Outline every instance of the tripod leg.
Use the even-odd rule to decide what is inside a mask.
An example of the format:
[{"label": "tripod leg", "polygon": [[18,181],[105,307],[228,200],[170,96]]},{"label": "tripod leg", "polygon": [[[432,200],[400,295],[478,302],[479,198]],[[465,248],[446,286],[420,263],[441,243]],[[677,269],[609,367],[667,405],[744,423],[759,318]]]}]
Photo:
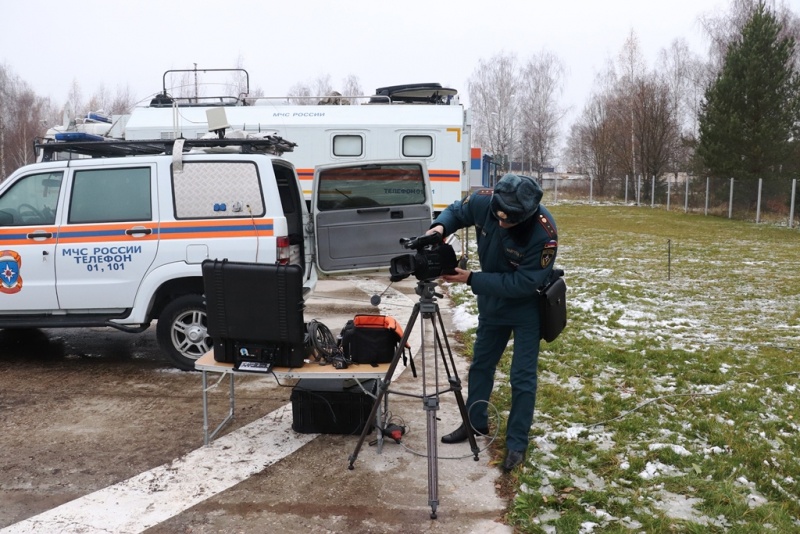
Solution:
[{"label": "tripod leg", "polygon": [[427,414],[428,484],[429,502],[431,509],[431,519],[437,519],[438,495],[438,454],[437,445],[437,422],[436,413],[439,408],[439,402],[438,395],[434,395],[425,398],[424,401]]},{"label": "tripod leg", "polygon": [[469,444],[474,456],[474,462],[479,460],[479,450],[475,436],[473,432],[466,407],[461,390],[462,388],[461,384],[457,377],[451,380],[451,387],[455,395],[458,407],[461,414],[462,423],[467,431]]},{"label": "tripod leg", "polygon": [[[367,421],[374,421],[381,403],[389,387],[393,375],[403,353],[404,348],[407,341],[413,328],[414,323],[419,315],[419,304],[415,304],[404,334],[398,346],[384,379],[381,384]],[[349,457],[349,464],[348,469],[353,471],[355,462],[369,431],[369,424],[365,424],[359,439],[353,452]]]},{"label": "tripod leg", "polygon": [[[432,321],[434,328],[434,337],[441,354],[444,365],[451,390],[454,392],[464,427],[467,431],[469,443],[474,456],[475,461],[479,461],[479,449],[474,435],[465,404],[462,393],[462,385],[456,369],[455,363],[445,330],[443,320],[437,303],[436,308],[436,315],[444,343],[444,348],[443,347],[436,328],[436,321]],[[452,375],[449,369],[452,367]]]}]

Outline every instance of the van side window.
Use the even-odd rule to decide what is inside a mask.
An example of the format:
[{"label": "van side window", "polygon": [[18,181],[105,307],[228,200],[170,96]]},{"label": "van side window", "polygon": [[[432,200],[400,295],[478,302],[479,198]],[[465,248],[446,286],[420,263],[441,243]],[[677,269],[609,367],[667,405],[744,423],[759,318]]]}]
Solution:
[{"label": "van side window", "polygon": [[220,162],[184,162],[182,171],[176,172],[173,168],[172,183],[175,206],[175,215],[177,219],[210,218],[262,217],[266,212],[257,167],[254,162]]},{"label": "van side window", "polygon": [[68,222],[74,224],[109,222],[144,221],[152,221],[151,182],[151,171],[149,167],[134,168],[79,170],[74,175],[70,204]]},{"label": "van side window", "polygon": [[17,181],[0,199],[0,226],[16,226],[51,225],[55,223],[56,207],[62,182],[63,173],[59,171],[29,175]]},{"label": "van side window", "polygon": [[406,157],[426,158],[433,155],[433,139],[431,136],[423,135],[407,135],[402,138],[402,155]]},{"label": "van side window", "polygon": [[364,152],[363,147],[363,137],[359,135],[334,135],[333,140],[333,155],[339,157],[358,157],[362,156]]},{"label": "van side window", "polygon": [[426,200],[426,191],[423,172],[419,164],[389,165],[366,164],[361,166],[351,166],[327,169],[320,173],[318,181],[318,195],[317,206],[320,211],[328,211],[340,209],[353,209],[375,207],[387,207],[414,204],[424,204]]}]

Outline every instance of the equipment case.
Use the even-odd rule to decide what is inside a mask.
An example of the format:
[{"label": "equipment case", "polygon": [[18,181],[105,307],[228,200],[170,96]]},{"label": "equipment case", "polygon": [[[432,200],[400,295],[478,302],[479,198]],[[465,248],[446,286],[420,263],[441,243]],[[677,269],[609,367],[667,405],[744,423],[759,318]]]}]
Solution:
[{"label": "equipment case", "polygon": [[374,426],[374,421],[368,421],[377,391],[377,381],[373,379],[362,381],[360,385],[351,380],[301,379],[292,391],[291,398],[293,417],[292,430],[301,433],[313,433],[355,435],[362,433],[365,424],[369,424],[369,432]]}]

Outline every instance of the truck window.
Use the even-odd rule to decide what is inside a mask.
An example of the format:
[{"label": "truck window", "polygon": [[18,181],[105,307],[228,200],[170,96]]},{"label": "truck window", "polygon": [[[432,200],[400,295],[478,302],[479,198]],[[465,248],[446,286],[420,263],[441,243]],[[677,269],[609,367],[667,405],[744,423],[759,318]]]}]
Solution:
[{"label": "truck window", "polygon": [[327,169],[320,172],[318,183],[318,197],[317,206],[320,211],[327,211],[339,209],[352,209],[374,207],[387,207],[414,204],[424,204],[426,200],[424,177],[421,166],[417,164],[393,165],[366,164],[361,166],[352,166]]},{"label": "truck window", "polygon": [[63,175],[61,171],[29,175],[19,180],[8,189],[0,199],[0,226],[51,225],[55,223],[56,207],[59,196]]},{"label": "truck window", "polygon": [[337,157],[359,157],[363,155],[363,137],[359,135],[334,135],[333,140],[333,155]]},{"label": "truck window", "polygon": [[70,224],[109,222],[144,221],[152,220],[150,167],[138,168],[106,169],[79,170],[75,172],[73,183],[68,220]]},{"label": "truck window", "polygon": [[432,156],[433,152],[433,139],[431,136],[407,135],[402,138],[402,155],[406,157],[425,158]]},{"label": "truck window", "polygon": [[254,162],[185,162],[181,172],[173,172],[172,181],[175,204],[175,215],[176,219],[258,217],[265,215],[265,210],[257,166]]}]

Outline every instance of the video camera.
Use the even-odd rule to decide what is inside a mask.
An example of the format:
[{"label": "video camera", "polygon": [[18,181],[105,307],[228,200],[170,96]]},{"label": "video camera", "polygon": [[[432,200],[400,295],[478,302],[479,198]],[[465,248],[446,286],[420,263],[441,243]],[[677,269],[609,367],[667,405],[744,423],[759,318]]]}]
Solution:
[{"label": "video camera", "polygon": [[458,262],[453,247],[443,241],[442,236],[439,232],[416,237],[406,238],[401,238],[400,243],[404,248],[416,250],[416,254],[406,254],[392,258],[390,265],[390,280],[394,282],[402,280],[413,274],[419,280],[428,280],[436,278],[444,274],[454,274]]}]

